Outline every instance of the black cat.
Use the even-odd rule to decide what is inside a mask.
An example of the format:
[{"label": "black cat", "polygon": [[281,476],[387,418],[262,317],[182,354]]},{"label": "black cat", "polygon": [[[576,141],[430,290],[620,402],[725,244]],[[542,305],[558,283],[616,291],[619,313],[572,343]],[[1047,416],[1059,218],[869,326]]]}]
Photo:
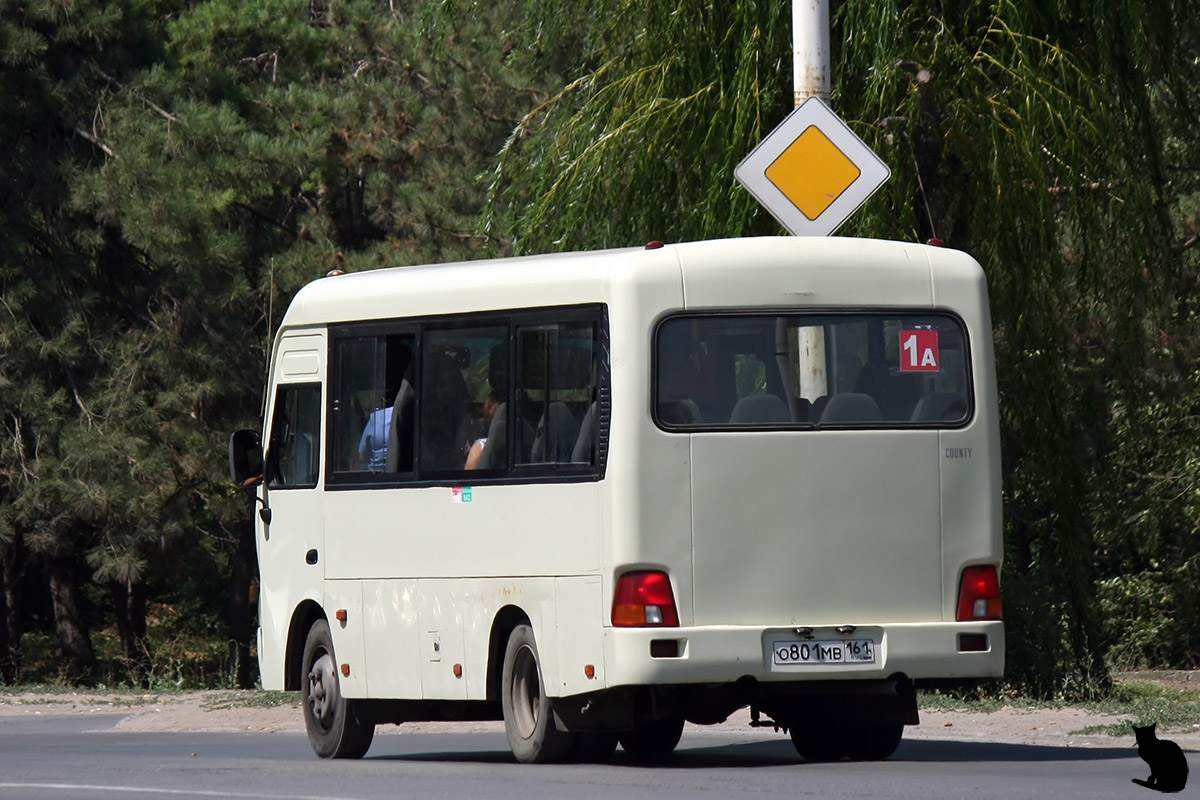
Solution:
[{"label": "black cat", "polygon": [[1137,744],[1139,756],[1149,764],[1152,772],[1147,780],[1132,779],[1134,783],[1163,792],[1179,792],[1186,786],[1188,771],[1187,761],[1181,748],[1176,742],[1157,738],[1154,724],[1143,727],[1133,726]]}]

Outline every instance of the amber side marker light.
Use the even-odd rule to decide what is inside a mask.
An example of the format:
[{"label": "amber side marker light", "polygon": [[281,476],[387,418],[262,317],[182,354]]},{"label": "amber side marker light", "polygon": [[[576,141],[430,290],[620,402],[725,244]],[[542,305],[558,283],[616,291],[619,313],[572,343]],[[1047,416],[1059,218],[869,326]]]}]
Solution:
[{"label": "amber side marker light", "polygon": [[617,627],[678,627],[679,623],[670,580],[666,573],[655,571],[636,571],[624,574],[619,578],[614,595],[612,614],[612,624]]},{"label": "amber side marker light", "polygon": [[986,620],[1000,620],[1003,616],[998,573],[996,567],[988,565],[966,567],[963,571],[960,586],[957,616],[957,621],[964,622]]}]

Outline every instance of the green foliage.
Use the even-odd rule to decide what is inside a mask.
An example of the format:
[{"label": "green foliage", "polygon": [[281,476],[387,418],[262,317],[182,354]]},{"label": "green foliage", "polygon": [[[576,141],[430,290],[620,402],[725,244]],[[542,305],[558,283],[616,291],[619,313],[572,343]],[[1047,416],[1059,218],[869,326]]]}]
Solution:
[{"label": "green foliage", "polygon": [[[1115,736],[1131,736],[1131,725],[1157,724],[1160,732],[1195,732],[1195,720],[1200,717],[1200,689],[1182,684],[1136,680],[1119,680],[1106,691],[1089,702],[1074,702],[1071,707],[1097,715],[1129,717],[1126,721],[1086,726],[1070,732],[1074,735],[1105,734]],[[965,695],[961,693],[919,692],[918,701],[921,709],[942,712],[992,713],[1007,708],[1026,710],[1062,707],[1065,698],[1061,695],[1048,699],[1042,695],[1030,696],[1011,691],[1000,694]]]},{"label": "green foliage", "polygon": [[[937,236],[979,258],[989,275],[1001,397],[1007,554],[1005,585],[1011,682],[1037,694],[1095,694],[1106,687],[1106,652],[1124,662],[1197,661],[1200,618],[1185,599],[1195,594],[1194,425],[1199,388],[1177,376],[1195,374],[1196,227],[1197,63],[1200,21],[1183,2],[847,1],[833,6],[833,106],[893,168],[892,180],[843,228],[845,234],[919,240]],[[776,230],[732,180],[733,167],[789,109],[786,4],[685,2],[646,4],[613,0],[586,23],[558,2],[527,9],[533,50],[552,53],[565,42],[578,42],[583,55],[569,85],[522,119],[500,155],[483,230],[526,251],[633,244],[648,240],[705,238]],[[1155,603],[1122,604],[1156,581],[1169,587]]]},{"label": "green foliage", "polygon": [[[0,626],[0,678],[37,672],[92,679],[223,684],[249,650],[226,595],[250,604],[245,497],[227,486],[223,450],[226,431],[255,424],[269,339],[292,292],[326,271],[526,252],[779,232],[776,225],[733,180],[733,168],[791,108],[788,5],[757,0],[575,3],[459,0],[234,3],[229,0],[0,0],[0,278],[0,585],[27,613],[8,607]],[[920,240],[936,235],[977,256],[989,273],[1001,394],[1007,558],[1004,577],[1011,682],[1046,697],[1105,692],[1107,665],[1195,667],[1200,660],[1200,484],[1199,269],[1198,16],[1183,2],[848,0],[833,4],[833,106],[893,168],[893,177],[842,233]],[[191,621],[162,628],[161,607]]]},{"label": "green foliage", "polygon": [[1132,734],[1132,726],[1157,725],[1158,733],[1195,733],[1197,726],[1196,721],[1200,716],[1200,689],[1188,686],[1141,681],[1124,681],[1117,683],[1111,696],[1097,702],[1086,704],[1083,708],[1094,713],[1127,716],[1128,720],[1116,723],[1088,726],[1071,733],[1076,734],[1106,734],[1114,736],[1127,736]]},{"label": "green foliage", "polygon": [[[1095,510],[1098,526],[1096,557],[1101,578],[1098,585],[1110,661],[1119,670],[1157,667],[1194,668],[1200,665],[1200,611],[1196,587],[1200,585],[1200,458],[1200,430],[1197,425],[1200,382],[1194,367],[1174,367],[1180,356],[1192,361],[1191,342],[1175,342],[1173,348],[1155,348],[1148,371],[1154,376],[1154,393],[1140,401],[1114,408],[1112,432],[1120,446],[1107,463],[1111,491],[1100,497]],[[1171,379],[1180,373],[1186,376],[1184,380]]]},{"label": "green foliage", "polygon": [[[461,20],[438,39],[452,58],[432,60],[410,4],[353,1],[330,4],[273,0],[248,6],[219,0],[188,4],[140,0],[21,3],[0,0],[0,134],[14,145],[0,157],[8,193],[27,202],[0,208],[0,289],[0,413],[11,445],[0,450],[0,562],[9,567],[0,578],[37,610],[37,629],[57,631],[76,678],[112,680],[122,661],[133,683],[225,682],[232,657],[248,668],[253,547],[246,548],[250,505],[227,484],[224,445],[228,430],[255,424],[269,340],[293,291],[329,270],[470,257],[482,241],[471,231],[484,195],[476,179],[513,124],[532,81],[506,66],[488,14]],[[196,624],[167,637],[145,618],[147,600],[165,600],[195,616]],[[0,675],[9,679],[21,670],[4,656],[19,635],[10,612],[0,630]],[[232,593],[247,612],[237,626],[223,622]],[[63,588],[49,605],[44,584],[53,570]],[[241,649],[226,653],[232,635]]]},{"label": "green foliage", "polygon": [[613,0],[593,10],[582,32],[570,4],[540,3],[526,8],[531,48],[553,52],[577,34],[583,41],[582,65],[599,61],[521,118],[501,152],[493,173],[483,227],[499,248],[511,237],[513,249],[524,252],[612,247],[640,243],[653,238],[676,240],[774,231],[776,226],[733,181],[733,167],[782,117],[788,93],[781,56],[789,51],[786,9],[778,3],[754,2],[724,3],[682,2],[648,4],[629,0]]}]

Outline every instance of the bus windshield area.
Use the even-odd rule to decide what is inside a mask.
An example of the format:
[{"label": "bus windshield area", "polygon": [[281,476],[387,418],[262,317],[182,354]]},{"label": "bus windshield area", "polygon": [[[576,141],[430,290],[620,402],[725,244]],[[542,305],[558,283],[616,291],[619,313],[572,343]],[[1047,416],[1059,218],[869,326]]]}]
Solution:
[{"label": "bus windshield area", "polygon": [[658,326],[655,345],[655,419],[666,430],[708,430],[770,428],[949,428],[965,426],[972,415],[972,395],[966,334],[961,323],[950,315],[897,312],[865,312],[830,314],[708,314],[670,317]]}]

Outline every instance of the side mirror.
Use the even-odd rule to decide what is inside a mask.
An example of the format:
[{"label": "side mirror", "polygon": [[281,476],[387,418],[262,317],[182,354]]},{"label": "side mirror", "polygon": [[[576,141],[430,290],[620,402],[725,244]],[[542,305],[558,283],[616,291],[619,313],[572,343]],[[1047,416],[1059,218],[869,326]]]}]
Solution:
[{"label": "side mirror", "polygon": [[249,487],[257,486],[263,479],[263,454],[260,435],[257,431],[245,429],[234,432],[229,438],[228,453],[231,480],[238,486]]}]

